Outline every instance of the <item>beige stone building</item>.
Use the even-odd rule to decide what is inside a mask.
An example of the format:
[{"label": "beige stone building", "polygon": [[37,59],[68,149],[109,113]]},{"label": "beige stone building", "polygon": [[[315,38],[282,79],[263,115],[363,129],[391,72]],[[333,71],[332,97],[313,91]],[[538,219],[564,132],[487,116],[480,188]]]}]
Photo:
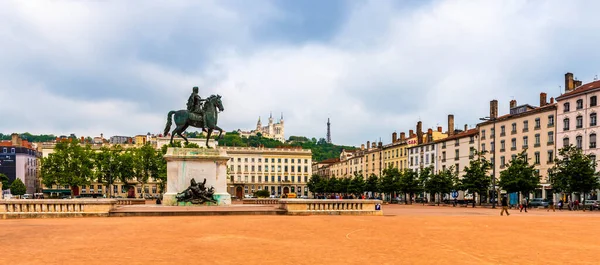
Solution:
[{"label": "beige stone building", "polygon": [[312,175],[312,151],[307,149],[295,148],[275,148],[253,147],[223,147],[231,158],[228,162],[228,192],[233,196],[238,199],[253,195],[253,193],[259,190],[267,190],[273,195],[278,197],[284,194],[291,193],[295,193],[299,196],[308,196],[309,191],[306,185]]},{"label": "beige stone building", "polygon": [[490,159],[495,156],[495,178],[499,178],[501,172],[516,155],[525,150],[530,164],[534,165],[540,177],[541,189],[535,191],[534,197],[552,198],[552,194],[548,180],[548,169],[552,167],[556,152],[555,138],[556,134],[556,125],[555,121],[557,105],[552,97],[547,103],[546,93],[540,93],[540,106],[536,107],[528,104],[518,105],[516,100],[511,100],[509,114],[498,116],[498,102],[494,100],[490,102],[490,116],[491,120],[478,124],[479,134],[479,150],[488,152],[485,158]]},{"label": "beige stone building", "polygon": [[473,159],[478,147],[478,130],[475,128],[468,129],[466,124],[464,130],[452,132],[447,138],[436,141],[437,159],[437,165],[436,170],[438,171],[453,167],[461,178],[464,174],[464,168],[470,164],[470,160]]}]

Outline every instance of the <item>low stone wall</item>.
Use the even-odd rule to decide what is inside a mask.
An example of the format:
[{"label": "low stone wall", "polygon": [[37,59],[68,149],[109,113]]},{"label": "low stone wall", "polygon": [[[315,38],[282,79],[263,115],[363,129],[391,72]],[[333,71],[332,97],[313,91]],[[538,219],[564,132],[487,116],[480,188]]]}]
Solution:
[{"label": "low stone wall", "polygon": [[270,198],[252,198],[248,199],[243,199],[243,204],[279,204],[280,199]]},{"label": "low stone wall", "polygon": [[145,199],[140,199],[122,198],[117,198],[117,205],[133,205],[146,204]]},{"label": "low stone wall", "polygon": [[287,211],[287,215],[383,215],[383,212],[380,207],[379,210],[376,209],[377,205],[381,206],[382,202],[381,200],[348,200],[326,199],[281,199],[279,202],[279,208]]},{"label": "low stone wall", "polygon": [[2,219],[21,218],[42,218],[65,217],[107,216],[111,210],[115,208],[118,200],[110,199],[22,199],[18,200],[0,200],[0,216]]}]

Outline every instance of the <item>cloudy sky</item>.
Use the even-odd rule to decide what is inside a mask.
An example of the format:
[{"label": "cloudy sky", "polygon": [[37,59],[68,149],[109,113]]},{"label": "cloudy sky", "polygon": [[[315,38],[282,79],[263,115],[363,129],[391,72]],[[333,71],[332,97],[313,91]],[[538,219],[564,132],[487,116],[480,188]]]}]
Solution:
[{"label": "cloudy sky", "polygon": [[390,142],[391,133],[414,129],[416,122],[421,119],[425,128],[442,126],[446,129],[447,114],[454,113],[457,127],[477,124],[479,117],[489,115],[489,99],[499,99],[501,113],[507,113],[509,101],[514,98],[520,103],[539,104],[539,93],[543,91],[554,97],[558,96],[567,70],[586,83],[600,73],[600,22],[597,17],[600,1],[471,1],[420,1],[416,0],[394,1],[257,1],[5,1],[0,2],[0,127],[2,133],[20,132],[89,135],[130,135],[161,132],[169,110],[184,108],[192,86],[200,86],[200,95],[221,94],[225,107],[218,123],[227,130],[254,128],[259,115],[265,121],[271,111],[277,119],[283,111],[287,136],[325,137],[327,118],[331,118],[333,142],[353,146],[381,138],[385,144]]}]

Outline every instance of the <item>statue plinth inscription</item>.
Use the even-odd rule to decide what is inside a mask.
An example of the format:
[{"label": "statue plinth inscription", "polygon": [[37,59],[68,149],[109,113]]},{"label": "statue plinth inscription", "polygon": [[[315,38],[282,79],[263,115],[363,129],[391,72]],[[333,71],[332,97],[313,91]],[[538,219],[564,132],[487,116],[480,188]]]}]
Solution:
[{"label": "statue plinth inscription", "polygon": [[[168,205],[178,205],[178,196],[180,202],[203,203],[222,205],[227,205],[231,204],[231,196],[227,192],[227,162],[229,159],[225,150],[219,149],[195,148],[168,148],[164,157],[167,161],[167,191],[163,197],[163,204]],[[203,198],[200,200],[192,196],[195,190],[204,187],[206,192],[200,193],[204,196],[212,195],[212,198]],[[195,180],[205,180],[198,185]]]}]

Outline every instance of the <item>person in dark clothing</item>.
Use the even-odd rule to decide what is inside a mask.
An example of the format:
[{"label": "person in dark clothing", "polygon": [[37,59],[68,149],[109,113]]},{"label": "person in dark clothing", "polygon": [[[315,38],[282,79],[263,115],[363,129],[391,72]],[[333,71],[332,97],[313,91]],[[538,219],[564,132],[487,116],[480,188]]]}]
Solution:
[{"label": "person in dark clothing", "polygon": [[502,217],[503,215],[503,213],[506,212],[507,216],[511,215],[508,213],[508,201],[506,196],[503,196],[501,200],[502,209],[501,214]]}]

